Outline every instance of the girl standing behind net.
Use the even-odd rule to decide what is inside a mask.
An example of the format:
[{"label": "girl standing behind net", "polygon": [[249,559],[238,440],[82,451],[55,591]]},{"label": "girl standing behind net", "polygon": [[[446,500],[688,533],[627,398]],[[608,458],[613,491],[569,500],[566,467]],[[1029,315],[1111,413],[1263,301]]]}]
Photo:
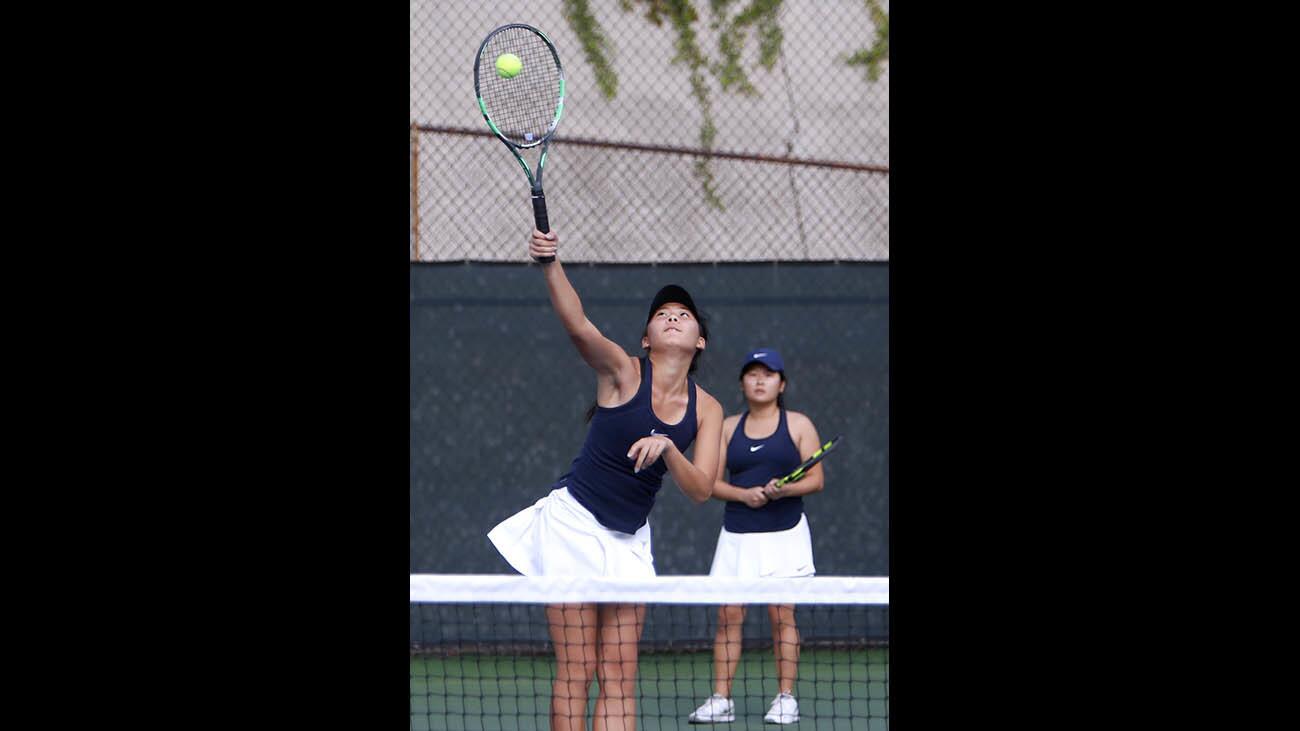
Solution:
[{"label": "girl standing behind net", "polygon": [[[707,328],[688,292],[675,284],[662,288],[652,301],[641,342],[647,353],[641,358],[630,356],[605,336],[589,320],[558,259],[541,266],[554,310],[578,351],[596,375],[596,402],[584,446],[567,474],[561,476],[547,496],[496,526],[488,536],[512,567],[529,576],[653,577],[654,572],[648,516],[666,471],[693,502],[702,503],[709,499],[720,460],[722,407],[690,378],[707,343]],[[592,731],[634,731],[638,645],[644,622],[645,605],[580,603],[549,605],[545,611],[558,662],[551,704],[551,731],[583,731],[586,727],[585,711],[593,672],[599,680]],[[558,235],[533,231],[529,250],[534,259],[557,255]],[[683,454],[694,441],[698,441],[692,462]]]},{"label": "girl standing behind net", "polygon": [[[783,360],[773,348],[751,350],[742,367],[740,382],[748,407],[747,412],[724,419],[721,442],[730,481],[723,481],[723,464],[719,464],[712,495],[727,502],[710,575],[734,577],[799,577],[815,575],[810,536],[802,496],[823,490],[822,464],[815,465],[802,480],[775,487],[776,481],[796,468],[821,445],[816,428],[805,414],[785,410],[783,396],[786,385]],[[688,718],[691,723],[718,723],[735,721],[731,688],[741,652],[742,627],[746,609],[743,605],[720,606],[714,650],[714,693]],[[799,654],[799,640],[793,605],[769,605],[779,688],[764,721],[786,725],[800,719],[794,690]]]}]

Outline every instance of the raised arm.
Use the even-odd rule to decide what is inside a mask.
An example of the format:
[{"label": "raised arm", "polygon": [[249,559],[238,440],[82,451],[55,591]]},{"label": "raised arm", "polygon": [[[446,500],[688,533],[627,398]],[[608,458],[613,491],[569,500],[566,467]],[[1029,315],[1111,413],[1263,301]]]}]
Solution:
[{"label": "raised arm", "polygon": [[583,360],[596,372],[598,379],[598,401],[601,396],[600,389],[619,386],[637,380],[636,368],[630,356],[618,345],[604,336],[586,316],[580,298],[565,274],[557,253],[559,240],[554,229],[546,234],[534,229],[528,253],[535,258],[554,256],[556,260],[540,265],[545,279],[553,308]]}]

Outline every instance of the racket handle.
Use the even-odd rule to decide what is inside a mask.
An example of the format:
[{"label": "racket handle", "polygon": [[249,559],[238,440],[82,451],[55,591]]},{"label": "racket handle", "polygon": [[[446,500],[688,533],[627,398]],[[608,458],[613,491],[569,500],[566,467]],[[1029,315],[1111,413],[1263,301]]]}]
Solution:
[{"label": "racket handle", "polygon": [[[534,190],[532,197],[536,228],[543,233],[549,233],[550,230],[544,194],[541,190]],[[535,258],[538,263],[546,263],[553,262],[555,258],[551,256]]]}]

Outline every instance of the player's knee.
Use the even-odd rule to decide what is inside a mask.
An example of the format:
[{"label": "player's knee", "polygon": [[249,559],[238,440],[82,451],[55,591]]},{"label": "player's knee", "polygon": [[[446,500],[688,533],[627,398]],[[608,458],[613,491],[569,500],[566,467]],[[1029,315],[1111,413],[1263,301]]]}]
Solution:
[{"label": "player's knee", "polygon": [[594,659],[590,661],[562,662],[557,664],[556,675],[557,681],[570,684],[579,683],[585,686],[590,684],[591,680],[597,669],[597,663]]},{"label": "player's knee", "polygon": [[635,666],[628,668],[625,663],[602,663],[597,670],[597,675],[602,693],[608,698],[631,698],[636,696],[636,677]]}]

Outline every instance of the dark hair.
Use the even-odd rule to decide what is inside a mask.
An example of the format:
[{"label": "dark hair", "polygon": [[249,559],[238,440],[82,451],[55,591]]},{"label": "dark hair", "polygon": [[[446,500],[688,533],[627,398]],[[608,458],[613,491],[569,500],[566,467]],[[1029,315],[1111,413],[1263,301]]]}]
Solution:
[{"label": "dark hair", "polygon": [[[706,317],[701,313],[695,313],[701,337],[708,341],[708,330]],[[697,371],[700,358],[704,351],[697,349],[694,353],[690,366],[688,368],[688,375],[692,375]],[[594,416],[598,405],[593,401],[586,412],[584,421],[589,423]],[[648,334],[648,329],[649,321],[647,321],[646,329],[643,333],[643,337]]]},{"label": "dark hair", "polygon": [[[777,404],[779,409],[785,409],[784,397],[784,393],[778,393]],[[780,376],[781,382],[788,385],[788,379],[783,371],[773,371]],[[748,365],[740,372],[739,380],[743,382],[744,375],[751,369]],[[754,362],[749,365],[763,365],[762,363]]]}]

